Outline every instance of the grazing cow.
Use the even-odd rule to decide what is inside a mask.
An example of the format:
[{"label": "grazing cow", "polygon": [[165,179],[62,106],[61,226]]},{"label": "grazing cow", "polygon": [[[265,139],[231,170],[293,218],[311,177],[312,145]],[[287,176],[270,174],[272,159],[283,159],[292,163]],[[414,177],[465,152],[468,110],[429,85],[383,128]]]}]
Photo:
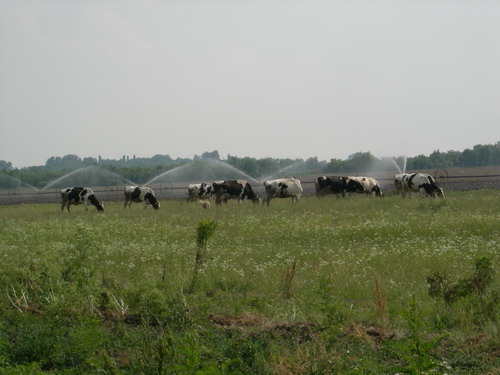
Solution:
[{"label": "grazing cow", "polygon": [[259,200],[251,186],[247,181],[243,180],[227,180],[222,182],[215,182],[211,185],[213,186],[216,198],[216,204],[221,206],[222,202],[227,203],[229,199],[237,199],[240,201],[245,199],[249,199],[258,204]]},{"label": "grazing cow", "polygon": [[402,174],[398,174],[394,175],[394,194],[397,195],[401,194],[405,195],[406,188],[404,180],[405,176],[410,175],[409,173],[400,173]]},{"label": "grazing cow", "polygon": [[366,193],[372,196],[383,198],[384,195],[377,180],[375,178],[369,177],[363,177],[362,182],[364,188]]},{"label": "grazing cow", "polygon": [[345,188],[346,192],[350,195],[352,193],[366,193],[366,192],[363,185],[360,177],[343,177],[343,178],[345,182]]},{"label": "grazing cow", "polygon": [[434,179],[431,175],[423,173],[413,173],[407,175],[403,177],[403,198],[406,194],[406,192],[420,192],[422,197],[437,197],[444,198],[444,192],[442,188],[437,185]]},{"label": "grazing cow", "polygon": [[338,196],[341,194],[344,198],[346,191],[347,185],[345,177],[333,176],[320,176],[314,180],[314,184],[316,192],[316,196],[320,197],[324,196],[328,194],[334,194]]},{"label": "grazing cow", "polygon": [[298,203],[303,191],[300,180],[293,178],[285,178],[283,179],[269,180],[264,182],[265,192],[265,201],[269,207],[269,205],[272,198],[292,198],[292,202]]},{"label": "grazing cow", "polygon": [[348,192],[364,193],[368,195],[379,197],[383,197],[383,194],[381,190],[378,182],[376,179],[369,177],[347,177],[346,190]]},{"label": "grazing cow", "polygon": [[89,188],[85,187],[73,187],[69,188],[61,189],[61,198],[62,200],[61,211],[63,211],[65,206],[70,213],[70,205],[77,205],[83,203],[85,207],[85,211],[88,211],[88,205],[89,203],[95,206],[97,210],[101,212],[104,211],[104,207],[102,203],[99,202],[95,196],[93,191]]},{"label": "grazing cow", "polygon": [[157,210],[160,208],[160,204],[155,196],[154,192],[151,188],[143,186],[144,187],[132,186],[126,186],[124,189],[125,202],[124,203],[124,208],[128,206],[130,210],[132,202],[141,203],[139,202],[144,202],[144,208],[150,203],[154,209]]},{"label": "grazing cow", "polygon": [[[212,184],[202,183],[192,184],[188,185],[187,200],[193,202],[199,200],[205,200],[209,199],[213,196],[215,192]],[[218,181],[221,182],[223,181]]]}]

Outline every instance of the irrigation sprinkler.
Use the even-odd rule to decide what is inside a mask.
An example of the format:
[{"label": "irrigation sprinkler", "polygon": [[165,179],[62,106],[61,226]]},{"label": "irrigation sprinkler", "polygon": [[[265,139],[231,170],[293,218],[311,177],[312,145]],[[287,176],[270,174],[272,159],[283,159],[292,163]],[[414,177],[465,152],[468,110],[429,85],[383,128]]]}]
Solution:
[{"label": "irrigation sprinkler", "polygon": [[449,175],[447,169],[443,168],[437,168],[434,174],[434,178],[437,182],[438,179],[439,181],[448,183],[449,179]]}]

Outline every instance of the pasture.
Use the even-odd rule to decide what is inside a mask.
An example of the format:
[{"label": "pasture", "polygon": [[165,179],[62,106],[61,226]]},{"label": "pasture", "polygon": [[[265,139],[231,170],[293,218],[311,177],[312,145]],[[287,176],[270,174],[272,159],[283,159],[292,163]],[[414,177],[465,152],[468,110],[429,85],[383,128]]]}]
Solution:
[{"label": "pasture", "polygon": [[[122,202],[105,203],[104,215],[91,206],[86,214],[82,206],[72,206],[72,213],[61,213],[59,204],[0,205],[0,374],[330,374],[434,373],[449,374],[499,374],[498,320],[500,233],[500,190],[446,192],[446,200],[390,197],[379,200],[357,195],[347,199],[305,197],[295,206],[288,200],[272,200],[270,207],[234,202],[204,211],[198,204],[175,201],[161,201],[161,209],[156,212],[137,203],[124,211]],[[201,255],[196,228],[210,220],[217,224]],[[196,253],[202,257],[195,271]]]}]

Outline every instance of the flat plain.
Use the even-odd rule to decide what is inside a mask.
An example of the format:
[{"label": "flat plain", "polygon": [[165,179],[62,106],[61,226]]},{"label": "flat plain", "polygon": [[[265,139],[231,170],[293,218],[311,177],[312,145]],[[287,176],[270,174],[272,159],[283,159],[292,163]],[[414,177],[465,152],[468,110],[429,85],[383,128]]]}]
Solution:
[{"label": "flat plain", "polygon": [[[71,206],[72,213],[61,212],[58,204],[29,204],[0,206],[0,360],[3,373],[51,373],[56,374],[101,373],[298,374],[350,373],[355,374],[405,373],[498,374],[498,315],[500,235],[500,190],[473,190],[447,193],[445,200],[388,196],[384,200],[355,195],[348,199],[304,197],[297,206],[289,200],[273,200],[270,207],[232,201],[226,206],[203,210],[199,205],[177,200],[162,201],[158,213],[137,204],[124,211],[122,202],[105,203],[105,214],[98,214],[92,206],[86,214],[82,206]],[[215,222],[215,231],[202,247],[197,241],[197,229],[208,222]]]}]

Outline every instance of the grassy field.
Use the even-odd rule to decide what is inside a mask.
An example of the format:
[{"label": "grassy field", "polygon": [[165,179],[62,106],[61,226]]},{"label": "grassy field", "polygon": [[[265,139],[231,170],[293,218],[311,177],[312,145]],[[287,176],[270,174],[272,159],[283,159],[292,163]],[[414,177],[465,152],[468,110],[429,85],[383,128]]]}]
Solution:
[{"label": "grassy field", "polygon": [[[451,374],[500,374],[498,323],[500,232],[500,191],[448,192],[446,200],[352,197],[348,200],[304,198],[298,206],[287,200],[273,200],[270,207],[232,202],[222,208],[203,210],[197,204],[164,200],[158,213],[137,204],[129,211],[120,203],[106,204],[104,214],[73,205],[71,214],[61,212],[58,204],[0,206],[0,374]],[[214,233],[197,242],[199,231],[216,224]]]}]

